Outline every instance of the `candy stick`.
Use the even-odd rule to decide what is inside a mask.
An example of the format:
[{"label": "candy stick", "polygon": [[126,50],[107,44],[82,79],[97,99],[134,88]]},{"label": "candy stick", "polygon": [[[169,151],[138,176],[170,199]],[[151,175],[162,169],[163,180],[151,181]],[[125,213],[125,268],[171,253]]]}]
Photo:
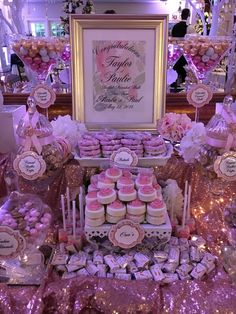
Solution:
[{"label": "candy stick", "polygon": [[65,209],[65,202],[64,195],[61,195],[61,206],[62,212],[63,224],[63,228],[66,232],[66,224]]},{"label": "candy stick", "polygon": [[76,205],[75,201],[72,201],[72,220],[73,226],[72,224],[73,230],[73,236],[75,239],[76,233]]},{"label": "candy stick", "polygon": [[187,211],[187,220],[189,220],[191,215],[190,214],[190,210],[191,196],[191,186],[189,183],[188,190],[188,196]]},{"label": "candy stick", "polygon": [[185,225],[186,217],[187,201],[187,193],[188,185],[188,181],[185,181],[185,185],[184,196],[184,205],[182,219],[182,227],[186,226]]},{"label": "candy stick", "polygon": [[71,213],[70,200],[70,196],[69,187],[67,187],[66,191],[67,205],[68,217],[67,215],[68,221],[69,225],[71,222]]},{"label": "candy stick", "polygon": [[79,203],[80,219],[80,227],[83,228],[84,224],[84,202],[83,189],[84,188],[80,187],[79,199]]}]

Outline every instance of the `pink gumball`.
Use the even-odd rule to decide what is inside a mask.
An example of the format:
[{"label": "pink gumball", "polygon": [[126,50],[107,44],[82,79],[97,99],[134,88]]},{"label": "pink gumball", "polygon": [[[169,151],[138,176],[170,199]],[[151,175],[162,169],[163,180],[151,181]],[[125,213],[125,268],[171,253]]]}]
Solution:
[{"label": "pink gumball", "polygon": [[30,208],[33,204],[33,203],[29,201],[25,203],[25,207],[28,208]]},{"label": "pink gumball", "polygon": [[31,68],[31,69],[35,71],[36,70],[38,70],[38,64],[34,63],[32,63]]},{"label": "pink gumball", "polygon": [[47,225],[49,225],[50,221],[51,220],[46,217],[42,217],[40,221],[44,224]]},{"label": "pink gumball", "polygon": [[20,208],[19,211],[18,209],[19,213],[24,214],[26,213],[27,209],[23,207],[24,208]]},{"label": "pink gumball", "polygon": [[38,210],[34,209],[32,210],[31,210],[29,214],[30,214],[30,216],[36,217],[40,216],[40,214]]},{"label": "pink gumball", "polygon": [[40,223],[36,223],[35,227],[37,231],[38,229],[39,231],[44,229],[46,227],[44,225]]}]

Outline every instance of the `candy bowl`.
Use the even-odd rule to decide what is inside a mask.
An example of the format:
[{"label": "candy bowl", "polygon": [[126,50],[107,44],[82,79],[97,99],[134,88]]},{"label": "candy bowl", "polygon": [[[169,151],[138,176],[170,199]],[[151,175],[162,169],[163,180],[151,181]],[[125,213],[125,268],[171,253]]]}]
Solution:
[{"label": "candy bowl", "polygon": [[183,52],[182,47],[184,42],[184,38],[176,38],[170,37],[168,43],[168,68],[172,68],[179,59],[183,54]]},{"label": "candy bowl", "polygon": [[196,35],[190,34],[192,35],[186,35],[184,44],[183,45],[183,52],[185,57],[188,62],[192,67],[199,81],[202,82],[206,79],[207,75],[216,68],[216,67],[220,62],[226,55],[230,49],[232,44],[232,39],[229,37],[225,37],[221,36],[215,37]]},{"label": "candy bowl", "polygon": [[45,38],[47,37],[38,38],[31,37],[25,38],[21,38],[17,35],[12,37],[11,43],[11,47],[13,51],[17,54],[24,64],[26,69],[26,73],[34,75],[34,81],[37,83],[41,82],[41,83],[45,82],[50,71],[52,67],[56,64],[57,60],[61,57],[61,54],[64,49],[66,42],[61,40],[58,38]]}]

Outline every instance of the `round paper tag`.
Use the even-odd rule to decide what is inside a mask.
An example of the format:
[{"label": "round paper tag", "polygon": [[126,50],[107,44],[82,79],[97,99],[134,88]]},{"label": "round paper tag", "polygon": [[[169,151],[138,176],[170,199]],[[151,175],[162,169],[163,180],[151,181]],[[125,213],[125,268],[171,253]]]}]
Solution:
[{"label": "round paper tag", "polygon": [[20,255],[24,250],[26,246],[25,238],[20,234],[18,230],[14,230],[12,229],[7,226],[0,226],[0,259],[3,258],[3,259],[10,258],[14,258]]},{"label": "round paper tag", "polygon": [[42,176],[44,173],[46,169],[46,164],[44,160],[41,156],[36,153],[32,151],[27,151],[18,156],[14,159],[13,166],[18,175],[22,176],[23,177],[28,180],[34,180]]},{"label": "round paper tag", "polygon": [[211,88],[203,84],[195,84],[187,93],[187,99],[189,103],[190,104],[197,108],[203,107],[205,105],[209,103],[213,96],[213,94]]},{"label": "round paper tag", "polygon": [[144,240],[145,233],[144,229],[138,224],[130,220],[125,219],[127,220],[122,220],[115,225],[111,227],[111,228],[108,235],[110,241],[116,246],[118,246],[126,249],[131,248],[142,242],[143,238]]},{"label": "round paper tag", "polygon": [[37,85],[32,91],[30,95],[35,101],[36,105],[37,105],[42,108],[47,108],[54,103],[56,99],[56,95],[54,91],[54,90],[47,86],[42,84],[38,85]]},{"label": "round paper tag", "polygon": [[219,177],[221,177],[227,181],[236,181],[236,152],[228,152],[226,153],[225,153],[221,156],[217,157],[217,158],[214,164],[214,169],[218,176]]},{"label": "round paper tag", "polygon": [[111,157],[110,158],[113,162],[119,165],[134,166],[136,166],[138,163],[138,158],[135,152],[134,152],[127,148],[123,147],[112,153]]}]

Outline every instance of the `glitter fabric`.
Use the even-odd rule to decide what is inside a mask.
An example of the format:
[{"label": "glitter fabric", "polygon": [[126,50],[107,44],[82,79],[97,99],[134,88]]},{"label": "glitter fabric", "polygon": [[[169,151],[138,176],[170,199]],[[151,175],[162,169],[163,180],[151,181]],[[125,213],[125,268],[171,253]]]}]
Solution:
[{"label": "glitter fabric", "polygon": [[[176,179],[182,190],[186,179],[191,182],[192,190],[192,199],[191,210],[193,215],[196,219],[197,233],[203,236],[207,241],[207,246],[217,257],[217,268],[202,280],[180,281],[160,287],[154,281],[125,281],[114,279],[104,279],[92,277],[68,279],[64,280],[54,278],[52,274],[44,285],[39,288],[19,287],[8,287],[1,284],[0,291],[0,313],[33,313],[57,314],[78,313],[134,314],[139,313],[175,313],[207,314],[220,313],[225,314],[236,313],[236,289],[228,275],[224,271],[221,251],[227,242],[223,217],[224,208],[236,194],[236,182],[227,183],[216,179],[196,166],[186,165],[180,158],[172,157],[165,167],[156,168],[155,172],[159,179],[165,180],[169,178]],[[61,172],[56,174],[50,181],[48,190],[44,197],[49,199],[52,204],[70,180],[70,188],[82,184],[83,178],[88,178],[95,170],[82,169],[73,163],[69,163]],[[41,194],[45,193],[45,185],[40,182],[24,184],[24,191],[37,191]],[[0,171],[1,195],[4,195],[3,179],[2,178],[6,161],[2,157],[0,164]],[[52,208],[56,211],[55,202]]]}]

